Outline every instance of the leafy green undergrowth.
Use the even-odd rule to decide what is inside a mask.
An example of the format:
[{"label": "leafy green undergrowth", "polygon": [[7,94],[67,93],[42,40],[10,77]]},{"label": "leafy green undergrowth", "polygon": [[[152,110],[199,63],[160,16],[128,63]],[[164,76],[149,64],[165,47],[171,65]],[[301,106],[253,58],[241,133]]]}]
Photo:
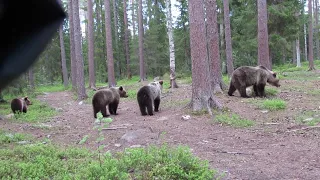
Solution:
[{"label": "leafy green undergrowth", "polygon": [[280,99],[266,99],[265,101],[264,99],[260,105],[261,108],[263,109],[267,109],[272,111],[277,110],[281,110],[286,108],[286,102]]},{"label": "leafy green undergrowth", "polygon": [[314,126],[319,124],[320,122],[320,115],[319,111],[305,111],[301,113],[294,119],[300,123],[309,125],[310,126]]},{"label": "leafy green undergrowth", "polygon": [[276,96],[279,92],[277,89],[268,87],[267,85],[265,88],[265,92],[266,96]]},{"label": "leafy green undergrowth", "polygon": [[0,146],[4,146],[9,144],[12,143],[28,140],[30,140],[31,139],[29,135],[27,135],[19,133],[10,133],[3,130],[0,130]]},{"label": "leafy green undergrowth", "polygon": [[241,128],[250,127],[254,125],[254,121],[246,119],[241,118],[240,116],[236,114],[229,111],[223,111],[221,112],[215,112],[217,113],[213,121],[216,122],[226,125],[230,126],[237,127]]},{"label": "leafy green undergrowth", "polygon": [[187,147],[180,147],[170,148],[165,145],[159,147],[153,146],[146,148],[130,148],[116,154],[106,153],[102,155],[98,159],[98,154],[84,149],[74,148],[60,148],[51,144],[47,144],[37,143],[39,144],[20,145],[16,145],[12,148],[0,148],[0,176],[4,179],[122,179],[141,179],[145,180],[150,179],[218,179],[216,171],[209,168],[208,162],[195,157]]},{"label": "leafy green undergrowth", "polygon": [[[13,118],[15,120],[27,122],[42,122],[46,120],[50,117],[56,116],[57,112],[54,108],[49,107],[46,103],[41,102],[38,100],[29,98],[33,104],[28,106],[27,113],[16,113]],[[11,102],[6,102],[8,103],[1,103],[0,106],[0,114],[7,115],[11,113],[12,113],[11,106]]]},{"label": "leafy green undergrowth", "polygon": [[37,86],[36,89],[36,93],[52,92],[56,92],[68,90],[72,90],[70,89],[72,88],[70,84],[66,89],[63,84],[58,83],[56,84],[51,85]]}]

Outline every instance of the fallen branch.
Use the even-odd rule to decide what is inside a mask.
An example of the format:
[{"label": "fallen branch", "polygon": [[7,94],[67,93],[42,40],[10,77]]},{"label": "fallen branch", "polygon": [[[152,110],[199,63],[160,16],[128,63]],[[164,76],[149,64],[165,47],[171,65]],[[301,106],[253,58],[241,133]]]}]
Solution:
[{"label": "fallen branch", "polygon": [[113,130],[122,129],[126,129],[128,127],[111,127],[109,128],[102,128],[102,130]]},{"label": "fallen branch", "polygon": [[320,128],[320,126],[308,126],[310,127],[305,127],[300,129],[296,129],[287,131],[285,132],[294,132],[303,130],[307,130],[311,129]]},{"label": "fallen branch", "polygon": [[281,123],[264,123],[264,125],[279,125]]},{"label": "fallen branch", "polygon": [[237,152],[233,152],[225,151],[215,150],[216,152],[220,153],[233,154],[243,155],[241,154],[246,155],[252,155],[252,152],[251,154],[249,153]]}]

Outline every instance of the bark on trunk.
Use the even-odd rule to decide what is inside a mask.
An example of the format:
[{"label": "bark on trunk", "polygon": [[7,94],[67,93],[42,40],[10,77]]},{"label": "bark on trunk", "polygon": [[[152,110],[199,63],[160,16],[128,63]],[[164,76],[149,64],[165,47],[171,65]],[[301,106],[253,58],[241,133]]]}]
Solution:
[{"label": "bark on trunk", "polygon": [[59,29],[60,43],[61,56],[61,60],[62,74],[64,87],[67,88],[68,84],[68,73],[66,63],[66,56],[64,43],[63,26],[62,24]]},{"label": "bark on trunk", "polygon": [[110,2],[109,0],[105,0],[104,2],[105,8],[105,18],[106,36],[106,43],[107,55],[108,73],[108,81],[109,87],[113,87],[116,86],[115,76],[114,71],[114,62],[113,53],[112,40],[111,23],[110,6]]},{"label": "bark on trunk", "polygon": [[232,52],[232,48],[231,31],[230,25],[229,8],[229,0],[225,0],[223,1],[224,9],[224,16],[225,32],[226,50],[226,54],[227,70],[228,76],[231,77],[234,69],[233,63]]},{"label": "bark on trunk", "polygon": [[132,17],[132,22],[133,36],[132,35],[133,39],[136,34],[136,28],[135,23],[136,25],[135,11],[135,2],[134,4],[135,0],[132,0],[132,5],[131,3],[132,8],[131,6],[132,10],[131,9],[132,15],[131,13]]},{"label": "bark on trunk", "polygon": [[74,43],[75,49],[76,69],[76,76],[77,88],[78,100],[82,100],[86,98],[87,98],[85,87],[84,72],[84,65],[82,53],[82,42],[81,44],[82,36],[80,24],[79,9],[79,1],[77,0],[73,0],[73,15],[74,35]]},{"label": "bark on trunk", "polygon": [[296,46],[296,41],[293,41],[292,44],[292,53],[293,59],[292,63],[295,64],[297,63],[297,59]]},{"label": "bark on trunk", "polygon": [[267,5],[266,0],[259,0],[257,1],[258,11],[258,65],[262,65],[266,67],[271,70],[271,64],[269,58],[269,50],[268,37],[268,33],[267,20],[268,22],[267,15]]},{"label": "bark on trunk", "polygon": [[313,54],[313,28],[312,11],[312,0],[309,0],[308,8],[309,14],[309,30],[308,41],[308,45],[309,53],[308,51],[309,66],[309,70],[314,70],[315,68],[314,69]]},{"label": "bark on trunk", "polygon": [[297,67],[301,67],[300,51],[300,45],[299,38],[297,38],[296,41],[296,52],[297,56],[296,54],[297,58]]},{"label": "bark on trunk", "polygon": [[120,58],[118,42],[118,22],[117,1],[115,0],[113,0],[113,7],[114,23],[114,36],[115,41],[114,43],[115,47],[114,49],[116,52],[115,57],[116,55],[116,62],[118,70],[117,72],[116,70],[117,76],[119,79],[121,76],[121,71]]},{"label": "bark on trunk", "polygon": [[209,63],[209,72],[211,75],[211,81],[214,93],[218,93],[218,92],[222,93],[222,89],[224,89],[224,87],[222,79],[221,64],[219,48],[219,34],[217,24],[216,2],[216,0],[205,0],[206,9],[207,29],[206,27],[207,32],[206,35],[208,51]]},{"label": "bark on trunk", "polygon": [[171,5],[171,0],[166,0],[167,18],[168,35],[169,43],[170,62],[170,87],[173,88],[178,88],[178,86],[176,82],[175,71],[175,53],[174,42],[173,35],[172,22]]},{"label": "bark on trunk", "polygon": [[124,34],[125,32],[124,36],[125,34],[124,40],[125,54],[127,70],[127,78],[130,79],[131,79],[132,75],[131,76],[130,59],[129,42],[129,36],[128,38],[130,31],[128,28],[128,23],[127,12],[127,8],[126,1],[128,0],[124,0],[123,2],[124,24],[125,31]]},{"label": "bark on trunk", "polygon": [[94,59],[94,33],[93,35],[94,29],[93,9],[93,5],[92,0],[87,0],[88,6],[88,11],[87,9],[88,15],[88,55],[89,73],[89,88],[95,88],[95,71],[94,64],[95,66]]},{"label": "bark on trunk", "polygon": [[306,24],[304,24],[304,52],[305,60],[308,61],[308,57],[307,44],[307,35],[306,28]]},{"label": "bark on trunk", "polygon": [[314,0],[315,9],[314,13],[315,19],[315,34],[316,50],[316,59],[319,59],[320,55],[319,57],[319,39],[318,35],[319,31],[318,27],[319,23],[318,16],[318,0]]},{"label": "bark on trunk", "polygon": [[190,0],[188,5],[189,9],[190,34],[191,60],[192,58],[192,99],[191,103],[193,111],[200,111],[203,109],[207,109],[211,115],[212,114],[211,107],[221,107],[221,105],[214,95],[213,92],[212,84],[207,82],[211,82],[211,77],[209,72],[208,61],[207,45],[206,40],[206,31],[204,19],[204,11],[202,1],[194,0]]},{"label": "bark on trunk", "polygon": [[73,8],[73,1],[76,1],[74,0],[69,0],[68,3],[68,7],[69,23],[70,35],[69,33],[70,39],[70,55],[71,69],[71,73],[72,89],[75,91],[77,88],[77,74],[76,63],[75,51],[74,38],[74,31]]},{"label": "bark on trunk", "polygon": [[139,35],[139,50],[140,68],[140,81],[145,81],[146,79],[145,71],[144,58],[144,47],[143,40],[144,42],[143,36],[144,32],[143,25],[142,6],[142,0],[139,0],[138,20],[139,27],[138,31]]}]

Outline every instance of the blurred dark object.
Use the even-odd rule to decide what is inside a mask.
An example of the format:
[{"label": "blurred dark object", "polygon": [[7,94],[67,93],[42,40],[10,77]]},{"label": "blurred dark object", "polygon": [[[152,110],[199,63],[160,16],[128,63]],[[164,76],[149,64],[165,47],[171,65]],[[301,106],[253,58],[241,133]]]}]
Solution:
[{"label": "blurred dark object", "polygon": [[50,41],[52,37],[59,27],[65,17],[65,14],[62,8],[56,0],[34,0],[30,1],[6,0],[0,0],[0,22],[1,26],[0,31],[0,89],[2,89],[21,74],[27,70],[34,62]]}]

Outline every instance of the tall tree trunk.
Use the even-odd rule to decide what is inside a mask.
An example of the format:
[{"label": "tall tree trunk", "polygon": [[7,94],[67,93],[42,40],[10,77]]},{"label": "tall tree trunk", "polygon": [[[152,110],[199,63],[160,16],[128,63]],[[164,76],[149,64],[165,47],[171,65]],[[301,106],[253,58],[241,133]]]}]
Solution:
[{"label": "tall tree trunk", "polygon": [[166,0],[167,18],[168,35],[169,43],[170,62],[170,84],[171,88],[178,88],[177,84],[175,78],[176,80],[175,71],[175,55],[174,40],[173,35],[172,22],[171,5],[171,0]]},{"label": "tall tree trunk", "polygon": [[128,0],[124,0],[123,2],[124,24],[124,30],[125,28],[124,32],[125,34],[124,40],[125,54],[127,69],[127,78],[130,79],[131,79],[132,76],[131,71],[130,64],[130,60],[129,43],[129,36],[128,38],[130,31],[128,28],[128,23],[127,12],[127,8],[126,1]]},{"label": "tall tree trunk", "polygon": [[209,72],[211,75],[211,81],[214,93],[221,92],[224,87],[222,79],[221,64],[219,48],[219,34],[217,25],[216,0],[205,0],[206,12],[207,26],[206,30],[207,30],[206,36],[208,49],[209,65]]},{"label": "tall tree trunk", "polygon": [[84,65],[82,53],[82,42],[81,44],[82,36],[80,24],[79,9],[79,2],[78,0],[74,0],[72,1],[73,5],[73,15],[74,35],[74,44],[75,48],[76,68],[76,76],[77,88],[78,100],[82,100],[86,98],[87,98],[85,87],[84,72]]},{"label": "tall tree trunk", "polygon": [[100,0],[96,0],[95,10],[96,14],[97,19],[96,17],[97,23],[97,31],[100,33],[102,33],[101,22],[101,11],[99,10],[102,10],[98,7],[100,7]]},{"label": "tall tree trunk", "polygon": [[307,42],[307,34],[306,29],[306,25],[304,22],[304,50],[305,60],[308,61],[308,57]]},{"label": "tall tree trunk", "polygon": [[319,29],[318,24],[319,26],[318,11],[318,0],[314,0],[314,4],[315,8],[314,8],[315,24],[315,28],[314,32],[315,30],[315,34],[316,50],[316,59],[320,59],[319,52]]},{"label": "tall tree trunk", "polygon": [[7,102],[3,99],[2,90],[0,88],[0,103],[5,103]]},{"label": "tall tree trunk", "polygon": [[117,0],[113,0],[113,7],[114,23],[114,34],[115,40],[114,44],[115,46],[114,50],[116,51],[116,62],[118,70],[116,71],[117,73],[117,77],[119,78],[121,77],[121,73],[120,56],[119,52],[118,37],[118,13],[117,8],[118,10],[117,4]]},{"label": "tall tree trunk", "polygon": [[138,22],[139,28],[138,27],[139,39],[139,50],[140,68],[140,81],[145,81],[146,79],[145,69],[144,60],[144,43],[143,45],[144,40],[143,38],[144,34],[143,23],[142,6],[142,0],[139,0],[138,18]]},{"label": "tall tree trunk", "polygon": [[297,63],[297,58],[296,54],[297,56],[296,47],[296,41],[293,41],[292,44],[292,53],[293,59],[292,63],[295,64]]},{"label": "tall tree trunk", "polygon": [[[225,62],[226,58],[225,44],[225,40],[224,33],[225,35],[224,24],[224,20],[221,14],[220,23],[218,24],[220,31],[220,58],[222,62]],[[225,69],[227,67],[224,67],[221,69]],[[221,9],[221,11],[223,11],[225,10]],[[226,66],[226,62],[224,65]],[[223,12],[219,12],[221,13]]]},{"label": "tall tree trunk", "polygon": [[136,28],[135,23],[136,25],[135,11],[135,2],[134,4],[135,0],[131,0],[132,2],[131,7],[132,5],[131,9],[132,8],[131,10],[132,14],[131,13],[132,17],[132,22],[133,36],[132,37],[134,38],[136,34]]},{"label": "tall tree trunk", "polygon": [[34,78],[33,67],[30,67],[28,73],[29,84],[31,89],[34,89],[35,87]]},{"label": "tall tree trunk", "polygon": [[286,62],[286,49],[283,45],[282,50],[282,63],[285,64]]},{"label": "tall tree trunk", "polygon": [[268,37],[268,33],[267,20],[268,22],[267,15],[267,5],[266,0],[257,0],[258,12],[258,65],[262,65],[271,70],[272,66],[269,57],[269,50]]},{"label": "tall tree trunk", "polygon": [[296,54],[297,58],[297,67],[301,67],[300,51],[300,45],[299,38],[297,38],[296,41],[296,50],[297,56]]},{"label": "tall tree trunk", "polygon": [[232,74],[234,69],[233,63],[232,52],[232,48],[231,31],[230,25],[229,8],[229,0],[225,0],[223,1],[224,9],[224,16],[225,32],[226,50],[226,55],[227,69],[228,75],[230,78]]},{"label": "tall tree trunk", "polygon": [[76,1],[74,0],[68,0],[68,5],[69,23],[69,27],[70,33],[69,31],[70,41],[70,55],[71,69],[71,73],[72,89],[75,90],[77,89],[77,83],[76,76],[77,78],[76,60],[75,52],[74,35],[74,31],[73,8],[73,1]]},{"label": "tall tree trunk", "polygon": [[104,2],[105,8],[105,18],[106,36],[106,43],[107,55],[108,73],[108,81],[109,87],[113,87],[116,86],[115,76],[114,71],[114,65],[113,50],[112,41],[111,22],[110,6],[110,2],[109,0],[105,0]]},{"label": "tall tree trunk", "polygon": [[63,83],[65,88],[67,88],[68,84],[68,75],[66,63],[66,56],[64,43],[63,26],[62,24],[59,29],[60,44],[61,56],[61,65],[62,69]]},{"label": "tall tree trunk", "polygon": [[88,6],[87,5],[88,19],[88,55],[89,73],[89,88],[95,88],[95,69],[94,64],[95,66],[94,59],[94,28],[93,9],[93,4],[92,0],[87,0]]},{"label": "tall tree trunk", "polygon": [[309,53],[308,51],[309,66],[309,70],[314,70],[315,68],[314,69],[313,54],[313,28],[312,11],[312,0],[307,1],[309,2],[308,6],[309,16],[309,28],[308,43],[308,47]]},{"label": "tall tree trunk", "polygon": [[202,1],[196,0],[190,0],[188,5],[189,9],[190,35],[191,56],[192,62],[192,99],[191,103],[193,111],[199,111],[203,109],[207,109],[210,114],[212,114],[211,107],[215,106],[220,108],[221,104],[217,100],[213,93],[213,89],[212,84],[207,82],[211,82],[212,77],[209,70],[208,63],[208,58],[206,38],[205,33],[206,35],[206,29],[204,19],[204,11]]}]

